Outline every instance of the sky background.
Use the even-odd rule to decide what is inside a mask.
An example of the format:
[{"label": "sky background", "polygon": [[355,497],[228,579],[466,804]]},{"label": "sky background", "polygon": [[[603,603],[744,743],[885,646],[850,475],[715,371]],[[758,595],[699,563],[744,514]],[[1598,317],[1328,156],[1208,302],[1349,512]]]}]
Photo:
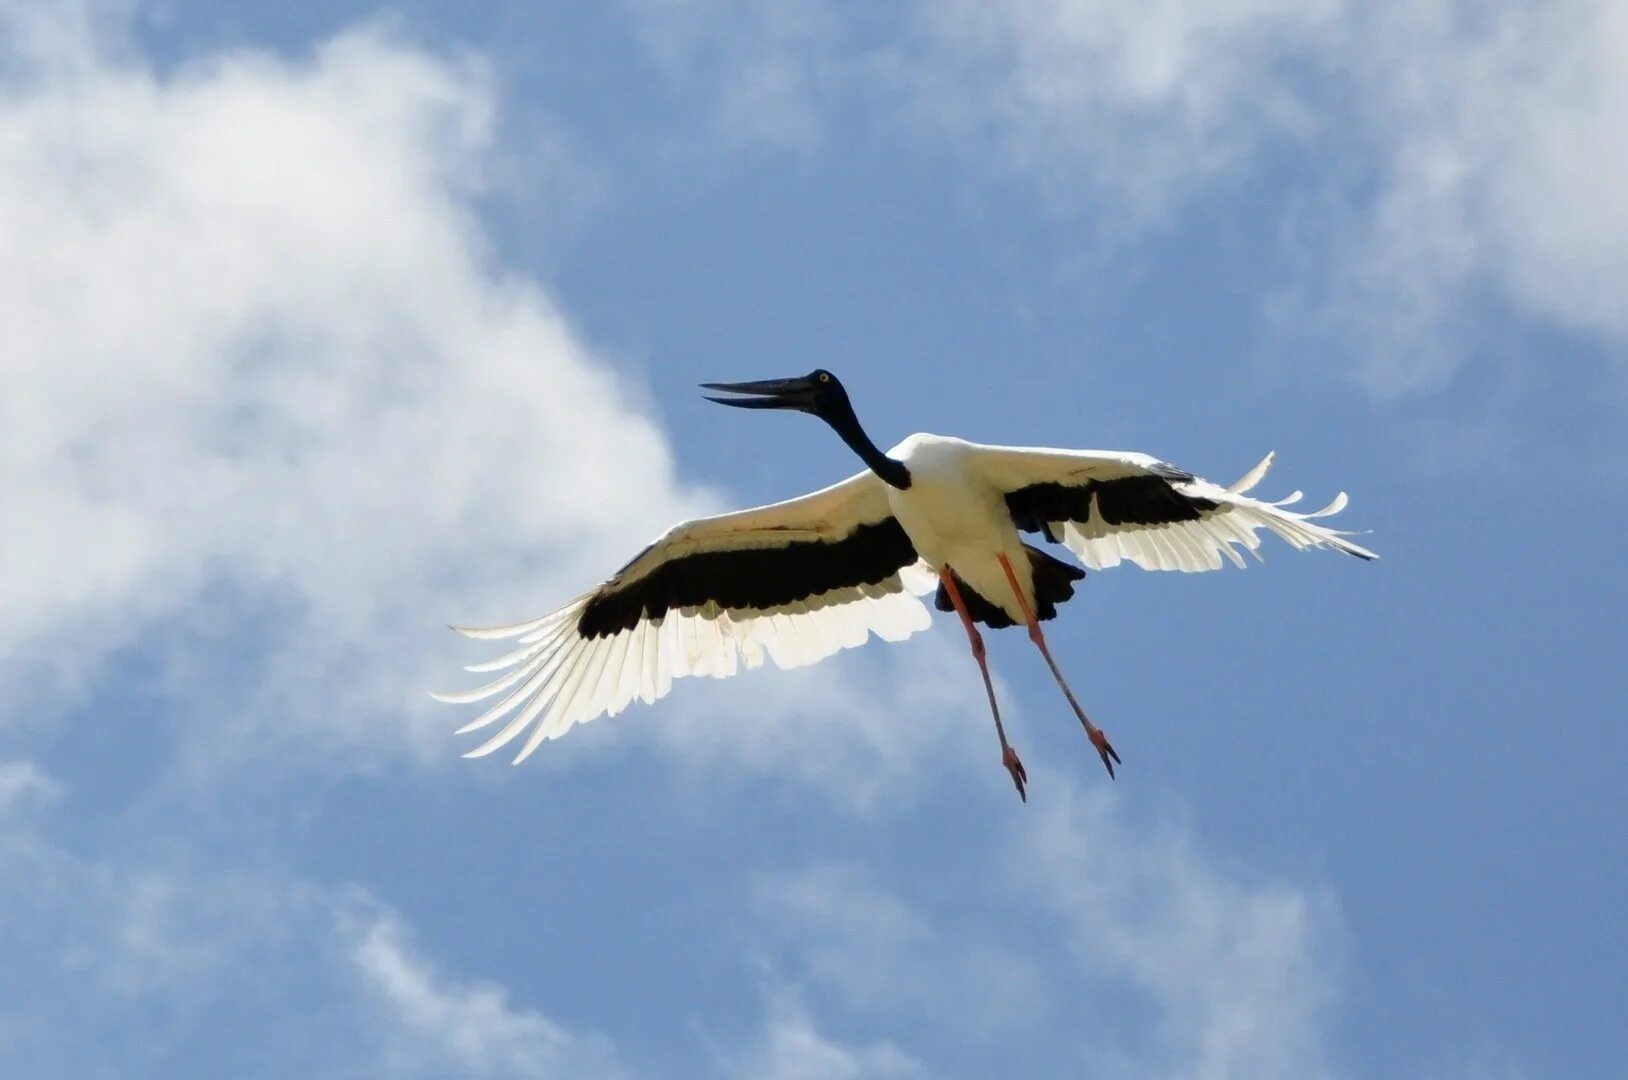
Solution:
[{"label": "sky background", "polygon": [[[1611,0],[1367,5],[1348,0],[822,2],[628,0],[595,4],[4,3],[0,11],[0,871],[0,1071],[9,1076],[1438,1077],[1460,1080],[1606,1075],[1628,1054],[1628,863],[1622,543],[1628,519],[1628,8]],[[994,442],[1144,450],[1225,484],[1276,448],[1264,494],[1353,495],[1342,521],[1384,556],[1372,565],[1267,543],[1265,565],[1204,575],[1094,572],[1047,636],[1125,763],[1111,783],[1022,635],[989,635],[997,683],[1033,782],[1024,806],[1000,767],[977,674],[956,624],[801,670],[681,683],[662,703],[580,728],[525,763],[460,760],[463,713],[428,700],[492,654],[444,627],[535,617],[603,577],[674,520],[823,487],[856,464],[819,423],[716,409],[694,384],[799,373],[834,369],[882,445],[920,429]]]}]

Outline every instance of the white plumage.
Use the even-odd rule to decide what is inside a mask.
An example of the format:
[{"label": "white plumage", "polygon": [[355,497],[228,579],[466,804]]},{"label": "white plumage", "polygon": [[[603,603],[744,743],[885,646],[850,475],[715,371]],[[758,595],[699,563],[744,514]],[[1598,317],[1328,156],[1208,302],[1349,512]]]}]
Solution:
[{"label": "white plumage", "polygon": [[483,756],[509,743],[530,725],[534,729],[514,760],[519,763],[546,739],[559,737],[575,724],[622,711],[635,700],[649,704],[668,693],[674,679],[689,676],[727,677],[762,664],[766,656],[785,669],[813,664],[839,650],[864,644],[870,634],[895,642],[931,625],[931,615],[917,597],[937,584],[933,572],[917,560],[872,583],[836,585],[772,606],[726,608],[715,601],[670,608],[661,619],[640,618],[633,628],[590,640],[578,633],[578,620],[595,596],[635,586],[663,566],[698,554],[787,549],[792,543],[828,543],[850,537],[859,526],[892,520],[884,483],[867,471],[813,494],[757,508],[684,522],[665,532],[607,582],[540,619],[510,626],[486,629],[455,627],[461,634],[480,639],[519,638],[520,648],[468,671],[508,671],[504,676],[471,691],[432,695],[446,703],[465,704],[504,695],[498,702],[458,730],[461,735],[512,717],[467,756]]},{"label": "white plumage", "polygon": [[[1129,561],[1147,570],[1202,571],[1245,565],[1241,550],[1257,556],[1262,529],[1300,549],[1325,547],[1370,560],[1374,554],[1318,521],[1345,507],[1344,493],[1315,514],[1293,512],[1299,492],[1272,503],[1248,495],[1274,461],[1271,453],[1229,488],[1212,484],[1144,454],[983,445],[935,435],[913,434],[884,455],[864,435],[835,376],[819,371],[799,379],[713,386],[757,398],[715,399],[747,407],[779,407],[814,412],[832,425],[871,468],[821,491],[767,506],[683,523],[672,528],[604,583],[548,615],[512,626],[459,631],[480,639],[516,639],[518,648],[469,670],[504,673],[480,688],[435,697],[457,704],[498,699],[459,731],[494,730],[468,756],[485,755],[527,734],[515,762],[577,724],[665,696],[675,679],[692,676],[726,677],[771,659],[783,669],[809,664],[875,636],[895,642],[929,626],[930,613],[919,597],[939,586],[939,607],[960,611],[981,668],[984,650],[975,625],[1027,624],[1112,774],[1117,755],[1078,706],[1045,646],[1038,621],[1050,617],[1080,573],[1021,541],[1020,529],[1055,539],[1093,570]],[[985,681],[1008,769],[1022,795],[1026,776],[1007,742],[986,668]]]},{"label": "white plumage", "polygon": [[[1247,565],[1237,549],[1241,548],[1260,560],[1258,531],[1266,528],[1299,549],[1327,547],[1368,560],[1378,556],[1346,538],[1353,534],[1314,523],[1342,511],[1349,501],[1343,491],[1322,509],[1303,515],[1286,509],[1302,500],[1299,490],[1273,503],[1248,497],[1273,464],[1276,454],[1270,452],[1236,482],[1225,489],[1199,477],[1170,478],[1170,487],[1179,494],[1217,502],[1219,508],[1194,520],[1123,526],[1107,525],[1098,514],[1084,522],[1054,521],[1049,523],[1062,542],[1090,569],[1107,569],[1127,560],[1146,570],[1195,572],[1221,569],[1223,555],[1240,569]],[[1105,480],[1172,473],[1171,467],[1144,453],[1081,451],[1042,448],[971,446],[972,471],[988,478],[1005,492],[1028,483],[1078,484],[1082,479]]]}]

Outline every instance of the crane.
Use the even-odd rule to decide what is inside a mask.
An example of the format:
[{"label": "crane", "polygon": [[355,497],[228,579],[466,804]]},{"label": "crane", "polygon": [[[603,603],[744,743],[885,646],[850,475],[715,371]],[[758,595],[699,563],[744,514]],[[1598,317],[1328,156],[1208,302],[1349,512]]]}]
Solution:
[{"label": "crane", "polygon": [[457,731],[461,734],[502,725],[466,757],[488,755],[531,729],[514,763],[578,724],[661,698],[681,676],[727,677],[771,659],[783,669],[807,665],[876,636],[894,642],[930,626],[931,616],[920,598],[933,591],[935,608],[958,615],[980,670],[1006,771],[1026,802],[1027,771],[1005,732],[979,628],[1025,627],[1112,779],[1120,756],[1077,700],[1051,652],[1041,627],[1070,596],[1086,571],[1020,539],[1025,532],[1062,545],[1093,570],[1131,562],[1146,570],[1203,571],[1245,565],[1239,547],[1258,558],[1259,529],[1274,533],[1297,549],[1328,548],[1369,561],[1376,555],[1318,521],[1345,508],[1345,493],[1314,514],[1291,511],[1301,493],[1270,503],[1248,495],[1274,462],[1271,452],[1234,484],[1224,488],[1144,453],[985,445],[933,434],[912,434],[884,454],[866,434],[838,377],[821,368],[803,377],[701,385],[728,396],[707,399],[739,408],[800,411],[821,418],[868,468],[825,489],[774,504],[680,523],[652,542],[601,584],[541,618],[497,628],[453,628],[475,639],[517,639],[518,648],[467,670],[504,673],[474,690],[432,695],[453,705],[499,699]]}]

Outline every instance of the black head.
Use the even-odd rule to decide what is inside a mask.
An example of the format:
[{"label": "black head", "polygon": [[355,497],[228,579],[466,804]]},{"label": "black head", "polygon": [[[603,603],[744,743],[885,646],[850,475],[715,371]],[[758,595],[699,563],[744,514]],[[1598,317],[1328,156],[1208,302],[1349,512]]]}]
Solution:
[{"label": "black head", "polygon": [[810,413],[821,418],[854,450],[879,477],[892,486],[901,490],[910,487],[911,481],[907,466],[880,451],[862,429],[841,383],[835,375],[823,369],[817,369],[807,375],[792,378],[751,382],[702,384],[703,388],[741,395],[733,398],[708,397],[712,401],[741,408],[758,409],[785,409]]},{"label": "black head", "polygon": [[727,398],[708,396],[708,400],[727,405],[751,409],[786,409],[812,413],[828,420],[851,410],[845,389],[835,375],[823,369],[817,369],[807,375],[791,378],[732,383],[713,383],[701,384],[703,388],[741,395],[743,397]]}]

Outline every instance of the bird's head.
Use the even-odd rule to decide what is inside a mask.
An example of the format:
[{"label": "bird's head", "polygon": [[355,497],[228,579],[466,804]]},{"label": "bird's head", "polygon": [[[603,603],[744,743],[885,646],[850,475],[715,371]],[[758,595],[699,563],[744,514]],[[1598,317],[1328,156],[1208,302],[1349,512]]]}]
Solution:
[{"label": "bird's head", "polygon": [[845,389],[835,375],[823,369],[817,369],[807,375],[789,378],[733,383],[701,383],[703,388],[742,396],[736,397],[707,397],[711,401],[732,406],[751,409],[786,409],[811,413],[829,421],[845,413],[851,414],[851,409]]},{"label": "bird's head", "polygon": [[824,369],[817,369],[807,375],[783,379],[733,383],[705,383],[702,388],[740,395],[736,397],[707,397],[711,401],[747,409],[785,409],[809,413],[819,417],[833,429],[881,479],[900,491],[911,487],[911,477],[905,464],[889,457],[876,447],[861,427],[844,388],[835,375]]}]

